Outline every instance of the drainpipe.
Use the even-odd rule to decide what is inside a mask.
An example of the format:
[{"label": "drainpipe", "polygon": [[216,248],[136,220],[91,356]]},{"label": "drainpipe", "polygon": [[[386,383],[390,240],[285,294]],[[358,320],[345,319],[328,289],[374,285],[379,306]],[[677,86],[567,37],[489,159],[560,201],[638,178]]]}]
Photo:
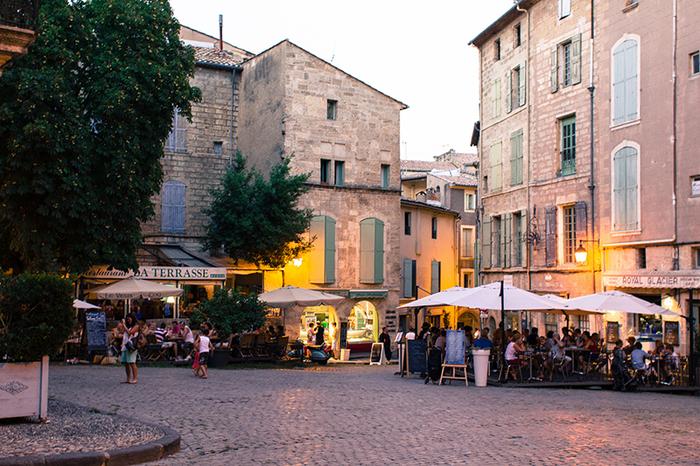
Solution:
[{"label": "drainpipe", "polygon": [[592,289],[594,294],[596,291],[596,237],[596,227],[595,222],[596,218],[595,203],[595,154],[595,145],[594,141],[595,127],[595,122],[594,113],[595,109],[594,102],[595,96],[594,73],[593,69],[594,61],[595,15],[595,0],[591,0],[590,27],[589,52],[590,56],[589,65],[589,86],[588,88],[590,101],[589,108],[590,170],[590,180],[589,184],[591,212],[591,241],[593,254],[591,255],[592,259]]},{"label": "drainpipe", "polygon": [[[672,154],[673,160],[672,164],[673,212],[674,234],[674,242],[678,240],[678,216],[677,193],[677,98],[677,14],[678,0],[673,0],[672,29],[672,86],[673,91],[672,112]],[[674,244],[673,270],[679,270],[678,245]]]},{"label": "drainpipe", "polygon": [[[531,78],[531,32],[530,15],[529,10],[521,8],[520,3],[521,0],[515,0],[515,7],[517,11],[526,14],[527,22],[527,79],[526,94],[527,116],[527,183],[526,188],[527,218],[525,235],[528,239],[526,251],[526,262],[527,284],[528,291],[532,289],[532,277],[531,268],[532,258],[531,251],[532,249],[529,240],[530,236],[531,196],[530,184],[531,174],[531,111],[532,87],[530,86]],[[504,333],[505,331],[505,323],[504,325]]]},{"label": "drainpipe", "polygon": [[231,111],[230,134],[231,154],[228,161],[228,166],[231,166],[235,157],[235,137],[234,133],[235,123],[236,92],[236,76],[237,68],[231,68]]}]

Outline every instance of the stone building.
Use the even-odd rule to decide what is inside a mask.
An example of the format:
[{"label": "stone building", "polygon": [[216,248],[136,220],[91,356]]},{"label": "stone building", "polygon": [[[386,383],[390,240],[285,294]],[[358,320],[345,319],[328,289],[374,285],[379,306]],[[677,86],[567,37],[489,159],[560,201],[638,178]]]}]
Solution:
[{"label": "stone building", "polygon": [[[695,2],[680,0],[633,1],[521,0],[471,42],[479,48],[481,88],[480,133],[482,218],[480,233],[480,272],[485,282],[512,278],[515,285],[535,291],[574,296],[610,289],[623,289],[687,315],[693,299],[687,290],[698,287],[696,247],[700,238],[694,225],[700,212],[693,193],[694,182],[700,166],[692,151],[696,144],[697,117],[689,103],[698,98],[699,37],[692,25],[699,12]],[[573,326],[602,332],[608,323],[620,323],[620,336],[658,338],[667,325],[653,316],[574,317]],[[509,325],[517,327],[524,323],[549,330],[561,326],[562,321],[552,315],[512,315]],[[679,319],[670,317],[668,328],[678,336]],[[586,261],[577,262],[575,251],[586,251]],[[682,338],[685,325],[679,325]]]},{"label": "stone building", "polygon": [[[396,325],[396,310],[399,300],[401,267],[399,249],[399,237],[401,228],[399,162],[399,113],[406,106],[289,41],[285,40],[243,63],[240,87],[240,116],[238,126],[238,145],[251,163],[265,173],[282,158],[289,158],[293,173],[310,173],[309,191],[300,202],[302,206],[312,209],[314,213],[310,234],[316,237],[312,251],[284,269],[284,284],[321,289],[345,296],[346,300],[334,306],[307,308],[303,313],[285,316],[288,334],[295,336],[310,320],[326,325],[330,322],[348,323],[348,346],[361,350],[369,348],[369,343],[378,337],[381,326],[386,325],[393,331]],[[282,284],[265,282],[266,290]]]}]

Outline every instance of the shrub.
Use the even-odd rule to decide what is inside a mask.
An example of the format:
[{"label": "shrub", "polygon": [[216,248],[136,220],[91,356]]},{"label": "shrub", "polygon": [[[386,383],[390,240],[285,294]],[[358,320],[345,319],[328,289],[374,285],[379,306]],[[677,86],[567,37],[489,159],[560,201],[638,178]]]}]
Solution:
[{"label": "shrub", "polygon": [[206,321],[210,322],[222,338],[226,337],[234,332],[242,333],[254,330],[261,327],[265,322],[266,309],[263,303],[259,301],[257,295],[244,295],[232,290],[220,289],[214,294],[213,298],[200,304],[190,318],[191,325],[196,328]]},{"label": "shrub", "polygon": [[5,359],[16,362],[26,362],[37,361],[44,355],[53,355],[59,350],[72,331],[74,323],[74,311],[72,307],[73,295],[71,282],[56,275],[26,273],[17,276],[0,278],[0,360]]}]

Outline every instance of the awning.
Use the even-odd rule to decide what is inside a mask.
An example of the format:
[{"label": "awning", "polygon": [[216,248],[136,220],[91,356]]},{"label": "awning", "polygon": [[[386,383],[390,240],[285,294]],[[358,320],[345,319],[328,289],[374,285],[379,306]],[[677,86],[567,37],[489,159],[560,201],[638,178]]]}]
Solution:
[{"label": "awning", "polygon": [[145,244],[141,247],[168,265],[179,267],[215,267],[216,265],[192,253],[177,245],[155,245]]}]

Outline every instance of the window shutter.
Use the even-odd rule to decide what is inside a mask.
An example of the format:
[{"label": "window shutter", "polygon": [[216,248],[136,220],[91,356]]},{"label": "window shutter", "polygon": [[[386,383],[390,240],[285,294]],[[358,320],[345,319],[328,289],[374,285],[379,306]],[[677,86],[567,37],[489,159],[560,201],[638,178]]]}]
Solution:
[{"label": "window shutter", "polygon": [[576,202],[574,207],[575,211],[576,240],[578,241],[587,239],[587,205],[585,201]]},{"label": "window shutter", "polygon": [[552,94],[558,90],[558,47],[555,45],[551,51],[550,72],[550,86]]},{"label": "window shutter", "polygon": [[411,272],[412,276],[411,287],[411,296],[418,298],[417,281],[417,276],[416,269],[417,261],[412,259],[411,264]]},{"label": "window shutter", "polygon": [[625,73],[625,113],[625,121],[630,121],[634,120],[638,117],[637,112],[638,83],[637,68],[637,42],[633,40],[625,41],[626,46],[624,50],[625,57],[624,61]]},{"label": "window shutter", "polygon": [[613,123],[616,124],[623,122],[625,119],[625,101],[626,97],[625,84],[625,58],[626,56],[623,43],[616,48],[613,54]]},{"label": "window shutter", "polygon": [[486,269],[491,267],[491,221],[490,217],[486,217],[482,223],[481,246],[481,255],[482,267]]},{"label": "window shutter", "polygon": [[503,250],[502,254],[503,260],[503,267],[507,268],[511,266],[512,238],[512,214],[509,213],[504,216],[502,222],[504,224],[500,231],[502,231],[501,238],[501,242]]},{"label": "window shutter", "polygon": [[522,164],[523,160],[522,149],[522,131],[518,131],[511,136],[511,185],[517,185],[522,183],[522,171],[523,169]]},{"label": "window shutter", "polygon": [[582,68],[581,51],[581,34],[578,34],[573,37],[571,42],[572,46],[571,67],[571,72],[572,84],[577,84],[581,82]]},{"label": "window shutter", "polygon": [[185,190],[185,185],[182,183],[176,183],[174,191],[175,200],[174,204],[175,206],[174,227],[175,231],[180,233],[184,233],[185,229],[185,211],[186,207]]},{"label": "window shutter", "polygon": [[494,117],[499,117],[501,112],[501,82],[499,78],[494,81],[493,98],[493,105]]},{"label": "window shutter", "polygon": [[309,233],[312,238],[316,237],[310,252],[309,281],[312,283],[321,284],[325,283],[325,250],[326,239],[325,216],[315,216],[311,219]]},{"label": "window shutter", "polygon": [[360,282],[365,283],[374,283],[374,240],[375,236],[374,227],[374,219],[365,219],[360,222]]},{"label": "window shutter", "polygon": [[185,229],[185,214],[186,204],[185,187],[184,183],[176,181],[169,181],[163,184],[161,203],[161,229],[163,232],[176,233],[184,233]]},{"label": "window shutter", "polygon": [[335,234],[336,222],[333,218],[326,216],[324,224],[325,236],[324,253],[324,283],[331,283],[335,282],[335,256],[336,252],[335,241]]},{"label": "window shutter", "polygon": [[513,101],[512,103],[512,85],[511,72],[507,72],[505,77],[506,89],[506,113],[510,113],[512,110]]},{"label": "window shutter", "polygon": [[384,224],[379,220],[374,219],[375,226],[374,231],[375,235],[373,252],[374,268],[374,283],[383,283],[384,279],[383,271],[384,269]]},{"label": "window shutter", "polygon": [[518,106],[523,106],[526,102],[526,88],[527,62],[523,62],[519,69],[518,80],[519,91],[518,96],[519,101],[518,102]]},{"label": "window shutter", "polygon": [[437,260],[432,260],[431,265],[431,295],[440,291],[440,264]]},{"label": "window shutter", "polygon": [[161,205],[161,231],[166,232],[172,231],[173,227],[173,221],[172,217],[173,213],[172,203],[173,205],[171,187],[170,183],[166,182],[163,186],[162,192]]},{"label": "window shutter", "polygon": [[556,215],[557,211],[556,207],[550,207],[545,210],[545,246],[546,266],[552,266],[556,265],[557,259],[557,237],[556,232],[557,228]]},{"label": "window shutter", "polygon": [[613,230],[618,231],[626,229],[625,213],[626,205],[625,199],[626,193],[626,189],[625,185],[627,178],[626,170],[627,166],[625,158],[625,147],[614,154],[613,160],[614,168],[613,202],[614,206]]},{"label": "window shutter", "polygon": [[638,207],[637,203],[638,199],[637,193],[638,189],[637,170],[637,152],[632,146],[627,148],[626,167],[626,195],[626,229],[633,230],[639,228]]},{"label": "window shutter", "polygon": [[413,273],[413,261],[410,259],[403,259],[403,278],[402,297],[409,298],[414,296],[413,291],[414,290],[413,285],[414,280]]},{"label": "window shutter", "polygon": [[527,254],[527,235],[528,217],[527,210],[521,210],[521,217],[520,215],[521,226],[520,233],[521,231],[521,236],[519,240],[521,243],[521,261],[520,266],[527,266],[527,260],[526,262]]}]

